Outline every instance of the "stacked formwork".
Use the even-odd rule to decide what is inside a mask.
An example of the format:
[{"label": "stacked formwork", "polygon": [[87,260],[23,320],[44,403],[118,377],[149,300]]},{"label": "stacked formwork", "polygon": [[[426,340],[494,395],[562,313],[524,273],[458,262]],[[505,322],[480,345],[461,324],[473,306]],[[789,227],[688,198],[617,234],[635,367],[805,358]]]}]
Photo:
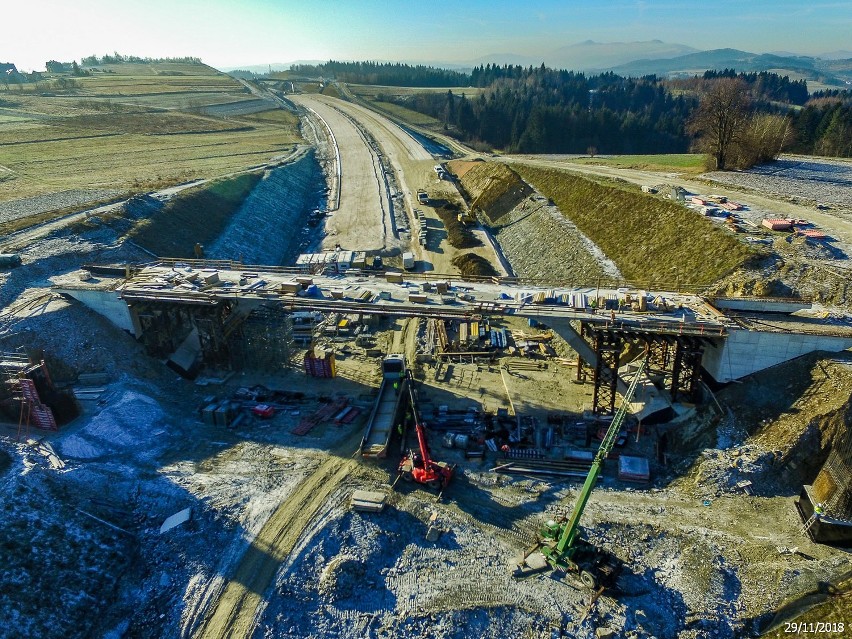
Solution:
[{"label": "stacked formwork", "polygon": [[305,372],[311,377],[324,378],[334,378],[336,375],[336,364],[333,352],[316,352],[312,349],[305,354],[304,361]]},{"label": "stacked formwork", "polygon": [[40,376],[42,380],[49,390],[53,388],[51,379],[43,360],[37,364],[31,364],[26,356],[15,353],[0,354],[0,367],[5,377],[5,385],[11,399],[19,403],[20,407],[17,438],[27,437],[31,426],[44,430],[58,430],[57,422],[51,408],[42,402],[33,376]]}]

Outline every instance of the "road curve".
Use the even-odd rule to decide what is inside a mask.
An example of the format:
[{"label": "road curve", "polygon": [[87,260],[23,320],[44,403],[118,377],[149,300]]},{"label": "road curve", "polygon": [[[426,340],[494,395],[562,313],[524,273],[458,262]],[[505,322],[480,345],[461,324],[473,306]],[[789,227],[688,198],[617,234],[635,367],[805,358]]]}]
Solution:
[{"label": "road curve", "polygon": [[350,452],[355,448],[360,432],[354,432],[329,455],[311,475],[305,479],[285,501],[281,503],[260,531],[240,561],[232,575],[228,575],[228,583],[193,635],[193,639],[247,639],[252,636],[256,624],[260,606],[282,563],[290,554],[301,536],[321,508],[326,505],[333,492],[348,478],[357,472],[358,464],[354,459],[337,456]]}]

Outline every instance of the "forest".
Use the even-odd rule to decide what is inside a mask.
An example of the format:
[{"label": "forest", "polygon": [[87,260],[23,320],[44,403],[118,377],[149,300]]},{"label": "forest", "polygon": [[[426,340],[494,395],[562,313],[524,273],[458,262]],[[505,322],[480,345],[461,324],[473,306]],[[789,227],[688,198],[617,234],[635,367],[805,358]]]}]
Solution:
[{"label": "forest", "polygon": [[414,66],[402,63],[354,62],[338,62],[332,60],[320,65],[294,64],[289,68],[292,73],[312,77],[322,76],[329,79],[333,78],[339,81],[360,84],[415,87],[453,87],[470,86],[470,75],[455,71],[422,65]]},{"label": "forest", "polygon": [[[461,88],[407,95],[381,94],[377,97],[431,116],[442,122],[446,132],[480,148],[494,148],[513,153],[582,153],[629,154],[680,153],[694,149],[696,139],[688,127],[700,102],[720,80],[735,79],[746,86],[753,115],[774,114],[787,118],[789,125],[783,151],[852,158],[852,94],[846,91],[817,92],[809,96],[806,82],[767,72],[737,74],[734,70],[711,71],[687,80],[668,80],[650,76],[629,79],[609,72],[595,75],[537,67],[486,65],[473,69],[468,86],[488,89],[469,98]],[[387,76],[377,84],[391,85]]]},{"label": "forest", "polygon": [[674,95],[655,79],[622,78],[611,73],[588,77],[580,73],[534,68],[519,71],[519,67],[474,69],[474,77],[490,90],[469,99],[462,90],[394,97],[393,101],[440,119],[448,131],[471,143],[521,153],[587,153],[590,149],[603,153],[680,153],[688,150],[691,140],[685,129],[686,120],[697,101],[692,97]]}]

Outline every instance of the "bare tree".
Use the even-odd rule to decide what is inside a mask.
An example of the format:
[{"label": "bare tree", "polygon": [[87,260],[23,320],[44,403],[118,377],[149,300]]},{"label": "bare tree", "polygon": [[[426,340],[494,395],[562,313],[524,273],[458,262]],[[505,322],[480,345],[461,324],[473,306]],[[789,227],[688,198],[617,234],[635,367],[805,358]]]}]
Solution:
[{"label": "bare tree", "polygon": [[762,113],[751,116],[739,141],[736,150],[731,153],[732,164],[741,169],[752,167],[756,164],[776,160],[786,144],[790,141],[791,134],[790,119],[782,115]]},{"label": "bare tree", "polygon": [[733,148],[740,139],[748,124],[751,111],[751,102],[748,92],[748,87],[743,80],[736,78],[725,78],[715,81],[712,87],[702,98],[688,125],[690,132],[698,136],[699,145],[714,158],[715,170],[724,170],[728,168]]}]

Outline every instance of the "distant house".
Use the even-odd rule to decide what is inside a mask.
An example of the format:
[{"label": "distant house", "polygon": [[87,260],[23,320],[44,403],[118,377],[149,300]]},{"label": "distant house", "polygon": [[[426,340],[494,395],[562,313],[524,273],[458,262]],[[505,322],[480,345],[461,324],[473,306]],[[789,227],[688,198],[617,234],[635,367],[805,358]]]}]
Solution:
[{"label": "distant house", "polygon": [[19,73],[15,65],[11,63],[0,63],[0,73],[7,74],[17,74]]}]

